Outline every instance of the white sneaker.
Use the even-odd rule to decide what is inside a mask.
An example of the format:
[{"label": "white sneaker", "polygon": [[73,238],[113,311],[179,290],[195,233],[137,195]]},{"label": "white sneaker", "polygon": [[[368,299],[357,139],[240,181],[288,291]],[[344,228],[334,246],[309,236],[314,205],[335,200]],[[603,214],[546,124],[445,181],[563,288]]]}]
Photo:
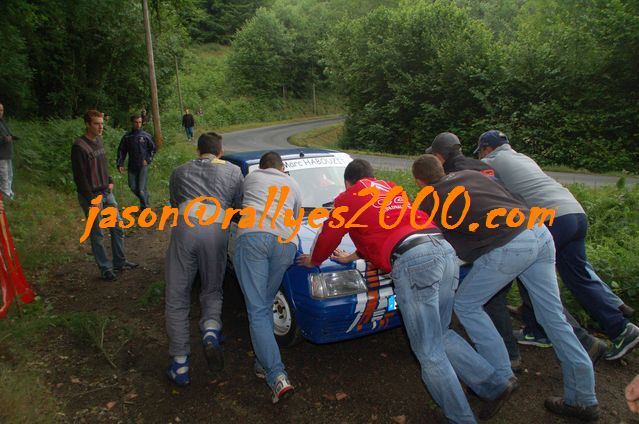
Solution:
[{"label": "white sneaker", "polygon": [[286,398],[293,394],[294,388],[290,383],[288,379],[284,374],[280,374],[276,379],[274,385],[271,387],[272,391],[272,404],[278,403],[282,399]]}]

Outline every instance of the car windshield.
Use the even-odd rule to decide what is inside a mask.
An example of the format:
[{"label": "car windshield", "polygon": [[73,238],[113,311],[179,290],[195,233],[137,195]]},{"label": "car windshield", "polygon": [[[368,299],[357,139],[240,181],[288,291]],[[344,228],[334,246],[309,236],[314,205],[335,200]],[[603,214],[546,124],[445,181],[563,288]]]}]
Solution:
[{"label": "car windshield", "polygon": [[306,209],[323,207],[330,208],[335,197],[345,189],[343,178],[345,167],[334,166],[330,167],[320,167],[291,170],[290,174],[299,184],[302,194],[302,206]]}]

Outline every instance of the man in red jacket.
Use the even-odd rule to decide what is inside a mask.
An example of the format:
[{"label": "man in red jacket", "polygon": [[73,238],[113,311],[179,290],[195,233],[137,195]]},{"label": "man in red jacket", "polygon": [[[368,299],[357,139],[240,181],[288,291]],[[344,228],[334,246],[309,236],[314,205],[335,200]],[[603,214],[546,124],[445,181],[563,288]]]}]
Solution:
[{"label": "man in red jacket", "polygon": [[[473,423],[475,419],[455,373],[477,394],[488,401],[478,416],[483,419],[488,418],[496,413],[517,386],[516,379],[503,378],[457,334],[448,328],[452,311],[454,290],[458,283],[458,267],[454,250],[445,240],[438,228],[428,222],[428,215],[418,210],[412,211],[410,202],[401,188],[390,182],[374,179],[371,165],[366,160],[356,159],[347,166],[344,175],[346,190],[336,197],[331,217],[323,224],[310,255],[300,255],[298,263],[309,267],[318,266],[329,257],[343,263],[364,258],[392,276],[397,300],[412,348],[421,365],[422,378],[433,398],[440,406],[449,421],[457,423]],[[357,250],[350,254],[335,250],[347,232],[353,241]],[[385,229],[380,220],[386,223]]]}]

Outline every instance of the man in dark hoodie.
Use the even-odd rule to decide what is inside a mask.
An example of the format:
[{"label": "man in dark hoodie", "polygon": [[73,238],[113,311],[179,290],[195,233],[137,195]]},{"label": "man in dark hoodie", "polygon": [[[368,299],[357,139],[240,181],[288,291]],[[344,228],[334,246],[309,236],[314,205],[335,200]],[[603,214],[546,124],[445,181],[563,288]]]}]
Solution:
[{"label": "man in dark hoodie", "polygon": [[[86,133],[74,141],[71,151],[71,161],[74,179],[77,190],[79,202],[86,216],[88,216],[90,207],[97,207],[101,209],[108,207],[119,208],[112,192],[113,186],[113,181],[109,174],[104,146],[102,141],[103,125],[103,114],[96,110],[90,110],[85,113],[84,118]],[[111,281],[118,279],[113,271],[136,268],[138,264],[126,260],[124,252],[123,239],[124,234],[122,228],[116,225],[110,228],[113,262],[109,259],[103,243],[103,233],[99,225],[99,220],[95,220],[90,235],[91,244],[94,257],[104,280]]]},{"label": "man in dark hoodie", "polygon": [[[480,160],[464,156],[461,150],[461,142],[455,134],[449,132],[445,132],[437,135],[425,153],[434,155],[442,163],[445,174],[467,170],[474,170],[488,176],[497,181],[494,171],[489,165]],[[512,369],[518,372],[521,368],[521,358],[518,346],[518,341],[513,332],[512,324],[507,309],[507,294],[511,287],[510,283],[500,291],[484,305],[484,309],[491,319],[503,339],[509,354]],[[566,309],[563,309],[569,324],[573,327],[574,332],[594,363],[605,354],[607,347],[604,342],[588,333]],[[533,314],[533,308],[525,288],[521,284],[519,288],[525,305],[524,309]],[[551,347],[550,342],[546,345],[533,344],[536,346]],[[519,341],[520,344],[532,344],[525,341]]]},{"label": "man in dark hoodie", "polygon": [[[474,264],[455,294],[454,310],[480,355],[493,365],[499,375],[512,378],[507,351],[497,331],[482,306],[517,276],[528,290],[539,321],[550,338],[563,370],[564,380],[564,397],[549,397],[544,404],[548,410],[559,415],[576,417],[585,421],[597,420],[600,414],[595,393],[595,383],[592,363],[567,321],[562,307],[554,264],[555,251],[552,237],[545,225],[534,225],[529,229],[520,224],[529,218],[529,209],[517,200],[500,185],[477,171],[467,170],[446,174],[439,160],[433,155],[423,155],[413,163],[412,172],[419,187],[431,185],[441,200],[461,186],[465,196],[456,196],[452,202],[441,210],[431,195],[418,207],[434,218],[436,222],[455,222],[457,225],[442,225],[442,233],[462,260]],[[509,220],[512,212],[522,217],[517,226]]]},{"label": "man in dark hoodie", "polygon": [[117,167],[121,174],[124,170],[124,162],[128,154],[129,158],[128,163],[128,184],[131,190],[140,200],[140,210],[150,207],[149,200],[149,193],[147,189],[148,172],[148,168],[153,158],[155,151],[155,145],[150,134],[142,130],[143,118],[139,115],[131,115],[132,130],[126,133],[122,138],[118,148]]}]

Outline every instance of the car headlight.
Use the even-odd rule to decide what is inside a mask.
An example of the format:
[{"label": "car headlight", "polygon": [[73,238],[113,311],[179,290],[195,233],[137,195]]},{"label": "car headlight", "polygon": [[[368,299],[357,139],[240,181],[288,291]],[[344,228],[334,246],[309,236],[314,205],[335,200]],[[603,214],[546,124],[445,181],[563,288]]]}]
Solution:
[{"label": "car headlight", "polygon": [[368,291],[367,287],[361,275],[356,269],[331,272],[313,273],[309,274],[310,293],[313,298],[319,299],[323,299],[356,294]]}]

